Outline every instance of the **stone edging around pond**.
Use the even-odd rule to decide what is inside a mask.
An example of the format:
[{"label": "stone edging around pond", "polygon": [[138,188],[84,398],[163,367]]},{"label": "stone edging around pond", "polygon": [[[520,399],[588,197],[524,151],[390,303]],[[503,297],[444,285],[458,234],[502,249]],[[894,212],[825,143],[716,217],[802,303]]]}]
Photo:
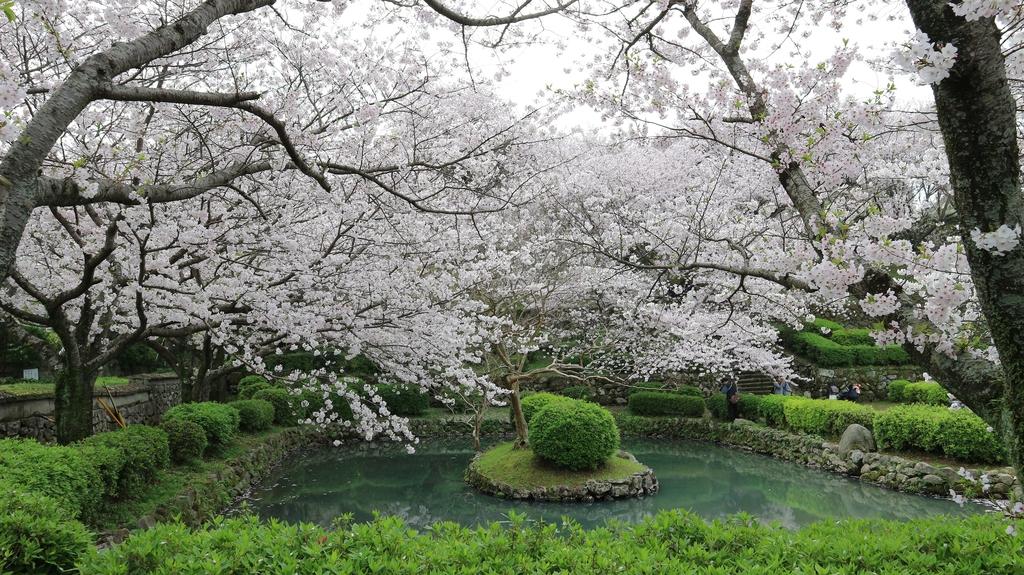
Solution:
[{"label": "stone edging around pond", "polygon": [[[557,502],[585,502],[642,497],[656,493],[660,487],[652,469],[647,468],[623,478],[606,480],[589,480],[582,485],[572,486],[537,487],[532,489],[515,487],[489,478],[478,470],[477,462],[481,454],[477,454],[465,472],[465,480],[471,486],[484,493],[506,499]],[[636,461],[631,454],[620,451],[619,456],[625,456]]]},{"label": "stone edging around pond", "polygon": [[902,492],[927,494],[948,497],[951,490],[966,497],[976,497],[984,495],[979,477],[987,473],[990,485],[988,496],[1005,499],[1009,493],[1021,490],[1021,485],[1011,468],[986,471],[975,469],[965,469],[976,479],[968,480],[958,474],[958,469],[949,466],[935,465],[899,456],[853,450],[844,457],[839,454],[837,445],[817,436],[796,434],[746,421],[734,423],[717,422],[706,418],[656,418],[619,414],[616,417],[623,435],[708,441],[857,478],[864,481]]}]

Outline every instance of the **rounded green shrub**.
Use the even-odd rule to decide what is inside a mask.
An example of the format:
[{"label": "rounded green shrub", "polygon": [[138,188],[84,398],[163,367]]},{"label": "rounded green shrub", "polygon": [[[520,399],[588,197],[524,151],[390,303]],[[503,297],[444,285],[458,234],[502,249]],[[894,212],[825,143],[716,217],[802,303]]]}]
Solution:
[{"label": "rounded green shrub", "polygon": [[201,457],[208,446],[208,441],[206,433],[202,426],[193,421],[184,419],[163,420],[160,426],[168,436],[171,456],[173,461],[180,464],[189,462]]},{"label": "rounded green shrub", "polygon": [[563,396],[574,399],[589,401],[593,401],[594,395],[593,390],[586,386],[570,386],[564,388],[558,393]]},{"label": "rounded green shrub", "polygon": [[563,402],[553,402],[538,410],[530,421],[530,444],[534,453],[542,459],[562,468],[573,470],[591,470],[601,466],[618,450],[620,439],[619,431],[614,418],[609,411],[593,403],[576,400],[567,400]]},{"label": "rounded green shrub", "polygon": [[[533,415],[541,408],[553,402],[566,401],[572,399],[562,396],[545,392],[538,392],[522,396],[520,401],[524,419],[529,423]],[[510,406],[509,421],[514,423],[514,416]]]},{"label": "rounded green shrub", "polygon": [[[0,478],[26,489],[50,497],[65,510],[67,518],[93,519],[103,497],[117,476],[106,465],[117,457],[113,450],[99,447],[83,449],[70,446],[44,445],[30,439],[0,439]],[[101,474],[101,464],[108,471]],[[101,453],[104,457],[95,457]]]},{"label": "rounded green shrub", "polygon": [[182,419],[194,422],[202,427],[206,435],[209,447],[216,448],[224,446],[233,439],[238,429],[239,421],[238,411],[229,405],[213,402],[200,402],[183,404],[173,407],[164,413],[162,420],[169,421]]},{"label": "rounded green shrub", "polygon": [[251,399],[267,401],[272,404],[274,411],[273,422],[278,425],[291,426],[297,425],[300,413],[298,409],[301,399],[291,395],[288,391],[282,388],[268,388],[257,391]]},{"label": "rounded green shrub", "polygon": [[115,451],[118,461],[114,488],[108,491],[108,495],[121,499],[130,499],[140,496],[146,487],[154,481],[159,471],[170,465],[170,451],[168,434],[160,428],[143,425],[132,425],[123,429],[97,434],[82,441],[79,445],[87,447],[105,447]]},{"label": "rounded green shrub", "polygon": [[665,392],[655,392],[644,391],[631,394],[628,399],[629,410],[634,414],[648,416],[662,416],[667,415],[689,417],[702,417],[705,410],[705,403],[702,397]]},{"label": "rounded green shrub", "polygon": [[275,408],[273,404],[267,401],[259,399],[251,399],[247,400],[238,400],[228,404],[239,412],[239,427],[242,431],[251,433],[269,429],[273,424],[275,413]]},{"label": "rounded green shrub", "polygon": [[905,386],[904,395],[904,401],[908,403],[916,403],[941,406],[947,406],[950,404],[946,390],[939,384],[933,381],[920,381],[922,382],[911,383]]},{"label": "rounded green shrub", "polygon": [[1006,459],[1006,452],[1002,442],[992,428],[983,420],[971,412],[962,409],[950,411],[938,430],[938,443],[945,455],[967,462],[992,463],[1003,463]]},{"label": "rounded green shrub", "polygon": [[781,427],[785,426],[785,418],[784,407],[785,403],[791,400],[800,400],[798,397],[772,394],[762,397],[758,407],[758,415],[763,418],[766,424],[770,426]]},{"label": "rounded green shrub", "polygon": [[428,410],[430,398],[427,394],[412,386],[397,384],[379,384],[376,388],[378,393],[387,405],[389,411],[395,415],[406,417],[423,415]]},{"label": "rounded green shrub", "polygon": [[900,405],[879,413],[875,417],[874,435],[879,446],[885,449],[897,450],[914,449],[935,453],[939,448],[939,432],[949,413],[948,409],[923,405]]},{"label": "rounded green shrub", "polygon": [[887,391],[887,396],[890,401],[898,403],[903,403],[906,399],[906,387],[911,383],[907,380],[894,380],[888,384]]},{"label": "rounded green shrub", "polygon": [[740,418],[756,421],[759,417],[760,413],[760,406],[765,396],[763,396],[748,393],[741,394],[737,405]]},{"label": "rounded green shrub", "polygon": [[272,386],[263,376],[255,375],[250,375],[239,379],[237,395],[239,399],[252,399],[253,395],[258,391],[272,387]]},{"label": "rounded green shrub", "polygon": [[54,500],[15,483],[0,480],[0,573],[25,574],[55,574],[72,572],[78,559],[92,544],[92,538],[86,528],[79,522],[68,517],[68,511]]},{"label": "rounded green shrub", "polygon": [[[299,396],[299,411],[303,419],[310,418],[317,412],[327,406],[324,392],[304,389]],[[328,396],[331,411],[337,414],[338,418],[343,421],[351,421],[354,416],[348,399],[336,392],[330,392]]]},{"label": "rounded green shrub", "polygon": [[728,415],[728,403],[727,399],[723,393],[714,393],[706,399],[706,406],[714,418],[721,420],[727,419]]}]

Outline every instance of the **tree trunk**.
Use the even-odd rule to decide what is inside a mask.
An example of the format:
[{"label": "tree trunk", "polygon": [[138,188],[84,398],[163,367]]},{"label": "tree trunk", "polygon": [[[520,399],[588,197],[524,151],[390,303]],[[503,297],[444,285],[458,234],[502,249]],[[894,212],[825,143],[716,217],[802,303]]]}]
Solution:
[{"label": "tree trunk", "polygon": [[1024,381],[1024,279],[1024,249],[1020,246],[1001,256],[980,249],[970,237],[972,230],[991,233],[1003,225],[1013,227],[1024,222],[1024,199],[1021,194],[1015,105],[1007,78],[999,31],[992,18],[969,22],[954,14],[945,0],[906,0],[915,24],[935,42],[952,43],[958,48],[957,58],[948,78],[932,86],[941,130],[944,139],[961,236],[980,303],[998,352],[1002,368],[1002,401],[1000,405],[968,405],[981,414],[988,414],[989,422],[1001,432],[1008,448],[1011,462],[1020,474],[1024,475],[1024,459],[1020,450],[1024,443],[1024,387],[1017,382]]},{"label": "tree trunk", "polygon": [[57,442],[67,444],[89,437],[93,432],[93,396],[96,373],[89,373],[80,367],[64,366],[56,375],[54,412]]},{"label": "tree trunk", "polygon": [[520,399],[519,390],[519,384],[517,380],[512,380],[507,383],[507,388],[511,390],[510,401],[516,433],[515,448],[520,449],[528,447],[528,433],[527,422],[524,416]]}]

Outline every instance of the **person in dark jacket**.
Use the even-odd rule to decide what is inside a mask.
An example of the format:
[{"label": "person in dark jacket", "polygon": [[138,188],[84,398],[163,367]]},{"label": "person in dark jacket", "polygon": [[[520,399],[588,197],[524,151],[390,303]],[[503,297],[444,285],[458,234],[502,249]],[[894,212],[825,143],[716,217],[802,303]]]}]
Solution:
[{"label": "person in dark jacket", "polygon": [[739,417],[738,403],[739,399],[739,390],[736,382],[732,381],[723,386],[722,390],[726,397],[727,413],[727,421],[733,421]]},{"label": "person in dark jacket", "polygon": [[861,392],[859,384],[854,384],[851,386],[839,396],[840,399],[845,400],[856,402],[859,398]]}]

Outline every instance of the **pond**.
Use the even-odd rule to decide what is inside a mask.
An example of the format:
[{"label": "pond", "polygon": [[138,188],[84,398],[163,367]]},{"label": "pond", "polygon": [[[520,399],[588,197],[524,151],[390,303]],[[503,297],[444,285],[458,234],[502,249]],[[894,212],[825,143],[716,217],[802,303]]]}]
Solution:
[{"label": "pond", "polygon": [[513,502],[480,494],[464,485],[462,474],[473,454],[467,443],[424,443],[412,456],[395,447],[367,447],[326,449],[299,454],[285,463],[254,491],[250,507],[263,518],[273,517],[292,522],[314,522],[328,527],[336,516],[351,512],[357,522],[371,519],[374,511],[404,518],[411,527],[421,528],[444,519],[468,525],[506,520],[510,509],[534,519],[555,522],[568,515],[586,527],[596,527],[611,519],[634,523],[665,509],[686,508],[710,520],[744,512],[764,522],[775,522],[794,529],[818,520],[848,518],[873,518],[906,519],[939,514],[960,515],[985,512],[977,503],[961,507],[951,501],[901,493],[794,464],[708,444],[691,442],[643,440],[627,442],[622,446],[655,470],[661,486],[659,494],[643,499],[573,504]]}]

